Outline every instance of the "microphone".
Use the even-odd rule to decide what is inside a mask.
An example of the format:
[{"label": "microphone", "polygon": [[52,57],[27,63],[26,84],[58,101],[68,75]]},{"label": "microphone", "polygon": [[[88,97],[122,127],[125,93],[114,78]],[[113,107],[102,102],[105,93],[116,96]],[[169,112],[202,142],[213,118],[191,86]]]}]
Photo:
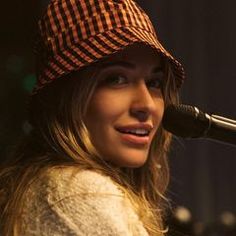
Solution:
[{"label": "microphone", "polygon": [[170,105],[165,109],[162,122],[165,129],[170,132],[177,136],[185,138],[207,138],[227,143],[231,144],[236,145],[236,121],[228,118],[212,114],[210,115],[200,110],[196,107],[188,105],[181,104],[179,105]]}]

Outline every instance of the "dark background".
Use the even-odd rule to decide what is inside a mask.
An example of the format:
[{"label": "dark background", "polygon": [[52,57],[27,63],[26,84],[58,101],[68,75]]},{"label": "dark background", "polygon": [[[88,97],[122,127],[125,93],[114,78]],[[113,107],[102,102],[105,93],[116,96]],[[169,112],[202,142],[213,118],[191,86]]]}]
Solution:
[{"label": "dark background", "polygon": [[[138,1],[149,14],[155,25],[160,40],[171,53],[184,65],[187,75],[187,79],[181,91],[182,103],[195,105],[205,111],[236,119],[236,108],[235,104],[236,98],[236,63],[235,59],[236,51],[236,2],[232,0],[225,1],[219,0],[140,0]],[[231,146],[206,140],[189,140],[177,139],[170,156],[171,180],[169,196],[172,200],[172,204],[184,206],[190,210],[194,221],[208,225],[218,221],[224,212],[236,213],[236,147]],[[0,159],[4,160],[5,155],[14,143],[20,138],[21,134],[28,131],[26,119],[27,98],[35,80],[33,55],[32,51],[35,23],[41,8],[47,1],[14,0],[5,2],[0,8],[0,119]]]}]

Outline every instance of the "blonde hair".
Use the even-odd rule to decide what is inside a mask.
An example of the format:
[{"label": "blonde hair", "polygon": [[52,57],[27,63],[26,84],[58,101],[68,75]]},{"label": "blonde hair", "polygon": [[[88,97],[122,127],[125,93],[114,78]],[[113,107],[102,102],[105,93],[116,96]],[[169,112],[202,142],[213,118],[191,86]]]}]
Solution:
[{"label": "blonde hair", "polygon": [[[0,169],[0,227],[0,232],[5,236],[20,236],[20,216],[22,208],[24,195],[30,184],[48,169],[60,166],[76,165],[79,169],[93,169],[110,176],[130,200],[133,206],[150,235],[163,235],[164,229],[162,217],[164,212],[164,195],[169,179],[169,172],[167,160],[167,153],[171,138],[170,134],[160,127],[152,143],[151,148],[147,162],[140,168],[135,169],[125,168],[115,168],[104,161],[90,141],[89,134],[83,122],[83,117],[85,113],[91,97],[96,87],[96,80],[93,78],[96,74],[96,64],[88,66],[93,67],[87,79],[83,79],[83,75],[88,72],[86,68],[59,79],[47,86],[31,98],[30,105],[30,119],[34,129],[31,133],[17,148],[8,164]],[[167,79],[163,90],[165,105],[178,102],[178,90],[170,68],[169,63],[165,63]]]}]

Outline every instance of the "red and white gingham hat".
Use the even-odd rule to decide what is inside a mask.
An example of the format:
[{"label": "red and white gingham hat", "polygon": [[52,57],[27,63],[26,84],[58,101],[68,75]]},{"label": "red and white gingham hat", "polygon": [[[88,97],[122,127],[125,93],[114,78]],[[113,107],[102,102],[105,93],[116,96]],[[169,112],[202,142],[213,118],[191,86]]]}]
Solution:
[{"label": "red and white gingham hat", "polygon": [[179,85],[180,85],[185,77],[185,74],[182,65],[169,54],[163,47],[158,40],[153,26],[148,16],[134,0],[51,0],[43,16],[39,22],[39,39],[36,48],[38,60],[37,75],[37,83],[34,89],[33,94],[50,82],[66,74],[79,69],[115,52],[119,51],[136,42],[142,42],[153,47],[160,53],[169,59],[175,76]]}]

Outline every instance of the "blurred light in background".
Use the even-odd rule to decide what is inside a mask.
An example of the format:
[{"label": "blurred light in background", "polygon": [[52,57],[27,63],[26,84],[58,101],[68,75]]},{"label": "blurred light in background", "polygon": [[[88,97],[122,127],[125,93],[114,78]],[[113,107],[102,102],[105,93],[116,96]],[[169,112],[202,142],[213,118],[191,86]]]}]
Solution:
[{"label": "blurred light in background", "polygon": [[236,236],[236,217],[234,213],[229,211],[225,211],[221,213],[215,221],[207,222],[209,223],[196,221],[192,215],[191,211],[185,206],[176,206],[171,213],[170,217],[167,223],[169,226],[169,231],[167,236]]},{"label": "blurred light in background", "polygon": [[220,221],[224,226],[228,227],[232,227],[236,225],[236,218],[234,214],[228,211],[226,211],[222,213],[220,217]]},{"label": "blurred light in background", "polygon": [[187,208],[182,206],[178,206],[175,210],[174,215],[176,219],[178,219],[179,222],[186,223],[190,222],[192,219],[191,213],[190,212]]},{"label": "blurred light in background", "polygon": [[23,87],[26,91],[31,92],[36,82],[36,75],[34,74],[28,74],[23,80]]}]

